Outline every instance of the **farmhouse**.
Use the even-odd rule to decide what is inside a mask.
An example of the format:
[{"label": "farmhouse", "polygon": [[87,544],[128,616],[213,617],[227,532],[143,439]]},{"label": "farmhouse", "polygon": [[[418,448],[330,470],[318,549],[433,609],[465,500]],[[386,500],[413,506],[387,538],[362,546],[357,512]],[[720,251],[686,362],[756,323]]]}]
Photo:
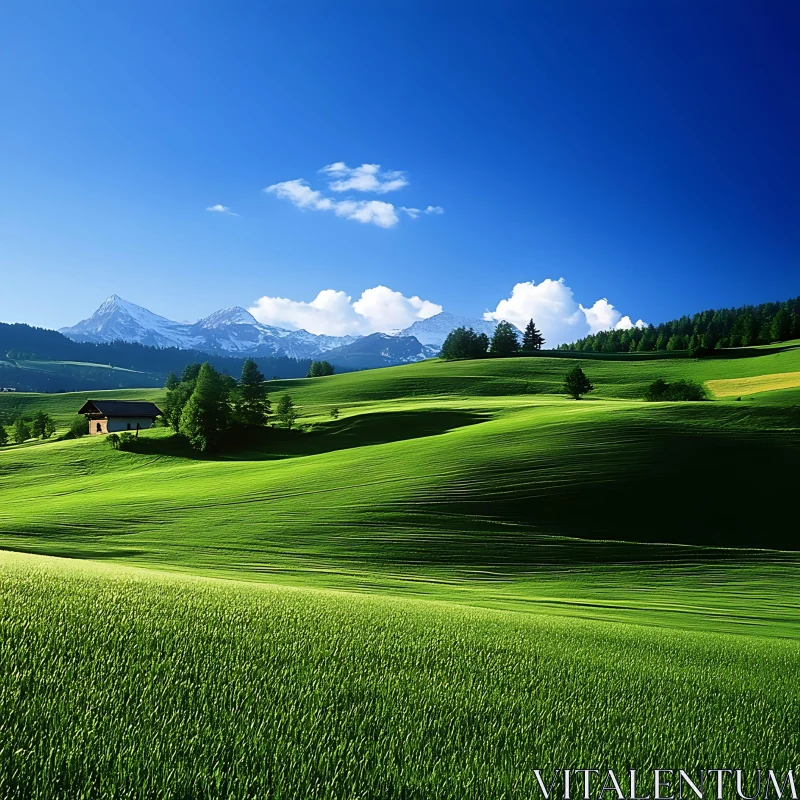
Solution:
[{"label": "farmhouse", "polygon": [[156,417],[163,413],[153,402],[120,400],[88,400],[77,413],[82,414],[89,420],[90,434],[94,435],[125,431],[136,431],[152,427]]}]

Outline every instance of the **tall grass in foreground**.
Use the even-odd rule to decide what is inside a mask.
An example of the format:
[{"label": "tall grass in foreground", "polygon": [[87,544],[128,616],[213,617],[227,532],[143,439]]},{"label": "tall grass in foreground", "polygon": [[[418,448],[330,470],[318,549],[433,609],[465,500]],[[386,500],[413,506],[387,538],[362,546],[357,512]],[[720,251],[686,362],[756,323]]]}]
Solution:
[{"label": "tall grass in foreground", "polygon": [[4,555],[0,565],[0,795],[4,798],[198,798],[202,797],[359,798],[527,798],[537,796],[533,768],[797,767],[800,750],[800,643],[789,641],[689,633],[453,607],[447,605],[169,577],[113,567],[77,565],[31,556]]}]

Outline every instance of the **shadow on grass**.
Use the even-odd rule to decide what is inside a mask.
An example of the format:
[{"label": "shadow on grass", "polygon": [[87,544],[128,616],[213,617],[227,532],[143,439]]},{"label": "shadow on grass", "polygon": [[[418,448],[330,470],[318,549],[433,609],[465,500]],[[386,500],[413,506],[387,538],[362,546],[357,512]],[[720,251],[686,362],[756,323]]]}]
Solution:
[{"label": "shadow on grass", "polygon": [[273,427],[233,432],[228,436],[225,446],[211,455],[196,453],[184,438],[176,436],[152,438],[142,437],[133,444],[131,451],[136,454],[194,459],[246,461],[278,460],[315,455],[346,449],[383,444],[443,434],[451,430],[485,421],[488,415],[465,411],[445,410],[421,410],[363,414],[349,416],[323,423],[309,430],[289,430]]}]

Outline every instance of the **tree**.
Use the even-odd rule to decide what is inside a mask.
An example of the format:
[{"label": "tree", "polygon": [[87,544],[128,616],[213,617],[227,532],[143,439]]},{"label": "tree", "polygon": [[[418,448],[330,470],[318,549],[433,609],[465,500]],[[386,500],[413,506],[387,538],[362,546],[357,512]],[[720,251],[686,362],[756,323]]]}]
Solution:
[{"label": "tree", "polygon": [[206,361],[200,368],[194,389],[184,407],[180,417],[179,432],[186,437],[193,448],[201,452],[214,448],[229,425],[230,412],[224,378]]},{"label": "tree", "polygon": [[4,446],[8,444],[8,434],[6,429],[4,425],[0,421],[0,446]]},{"label": "tree", "polygon": [[20,445],[30,438],[30,430],[28,425],[22,417],[18,417],[14,426],[14,442]]},{"label": "tree", "polygon": [[702,386],[690,380],[679,379],[670,384],[662,379],[658,379],[648,387],[645,393],[645,399],[652,402],[677,401],[698,401],[706,399],[706,395]]},{"label": "tree", "polygon": [[326,361],[313,361],[312,363],[307,377],[318,377],[332,375],[334,374],[334,366]]},{"label": "tree", "polygon": [[111,433],[106,438],[106,443],[114,449],[120,449],[120,436],[116,433]]},{"label": "tree", "polygon": [[38,411],[34,416],[31,425],[31,435],[35,438],[39,437],[43,439],[49,438],[56,430],[55,422],[50,415],[43,411]]},{"label": "tree", "polygon": [[545,342],[546,341],[539,330],[536,327],[532,318],[526,327],[523,335],[522,346],[522,351],[536,350],[540,350]]},{"label": "tree", "polygon": [[340,414],[340,411],[338,407],[335,407],[331,409],[330,413],[330,417],[335,420],[339,418]]},{"label": "tree", "polygon": [[183,368],[181,376],[181,382],[188,382],[192,383],[196,381],[202,366],[200,363],[190,363]]},{"label": "tree", "polygon": [[772,341],[784,341],[790,339],[792,334],[793,322],[791,316],[785,309],[781,308],[775,315],[770,326],[770,337]]},{"label": "tree", "polygon": [[174,390],[179,383],[177,376],[174,372],[170,371],[167,375],[165,383],[165,389],[170,390]]},{"label": "tree", "polygon": [[281,397],[278,403],[276,416],[279,421],[286,426],[287,429],[291,429],[297,417],[297,410],[290,395],[286,394]]},{"label": "tree", "polygon": [[76,415],[70,423],[68,434],[69,438],[77,438],[89,434],[89,421],[84,415]]},{"label": "tree", "polygon": [[243,365],[240,383],[232,393],[233,405],[233,418],[238,424],[248,427],[254,427],[266,425],[271,408],[264,376],[253,359],[247,358]]},{"label": "tree", "polygon": [[165,420],[174,429],[176,433],[180,432],[180,422],[182,414],[194,390],[195,380],[183,382],[182,380],[174,389],[167,391],[163,412]]},{"label": "tree", "polygon": [[445,360],[482,358],[486,356],[489,345],[488,337],[484,333],[478,334],[471,328],[460,327],[451,331],[445,339],[440,352],[440,357]]},{"label": "tree", "polygon": [[503,357],[513,355],[519,351],[519,342],[517,330],[512,324],[505,321],[500,321],[496,328],[491,341],[491,347],[490,351],[492,356]]},{"label": "tree", "polygon": [[581,399],[581,395],[585,394],[593,390],[593,386],[590,382],[580,366],[577,365],[565,376],[564,387],[565,392],[569,394],[576,400]]}]

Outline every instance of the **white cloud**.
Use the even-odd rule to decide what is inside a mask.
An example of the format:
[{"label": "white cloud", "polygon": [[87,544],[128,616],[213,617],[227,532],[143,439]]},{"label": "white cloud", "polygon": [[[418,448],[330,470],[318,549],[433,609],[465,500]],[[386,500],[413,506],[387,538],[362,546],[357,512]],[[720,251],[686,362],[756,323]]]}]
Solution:
[{"label": "white cloud", "polygon": [[384,286],[380,285],[363,292],[359,300],[352,305],[356,313],[366,318],[375,329],[387,331],[404,328],[416,321],[421,319],[425,319],[442,312],[442,306],[422,299],[417,296],[407,297]]},{"label": "white cloud", "polygon": [[[445,210],[439,206],[428,205],[425,209],[398,207],[391,203],[380,200],[337,199],[324,195],[322,191],[312,188],[306,180],[301,178],[277,183],[266,187],[264,191],[291,202],[297,207],[305,210],[330,211],[341,217],[386,228],[394,227],[399,221],[398,211],[402,210],[413,220],[421,214],[442,214]],[[338,179],[329,183],[331,190],[341,192],[349,190],[382,194],[402,188],[409,184],[402,171],[380,171],[380,164],[363,164],[359,167],[350,169],[344,162],[336,162],[320,169],[320,173]]]},{"label": "white cloud", "polygon": [[[548,278],[537,284],[533,281],[520,283],[514,286],[510,297],[499,302],[495,310],[485,312],[484,318],[490,320],[507,320],[523,331],[529,320],[533,319],[545,337],[548,347],[554,347],[561,343],[573,341],[590,333],[617,328],[634,327],[629,317],[625,317],[604,297],[587,308],[575,301],[573,290],[564,283],[564,279],[554,280]],[[635,326],[645,326],[640,319]]]},{"label": "white cloud", "polygon": [[214,205],[209,207],[205,210],[212,212],[220,213],[232,216],[240,216],[233,212],[227,207],[223,205],[219,204]]},{"label": "white cloud", "polygon": [[350,168],[343,162],[336,162],[322,168],[319,172],[338,179],[328,183],[332,191],[341,192],[350,190],[382,194],[400,189],[408,185],[408,181],[403,171],[390,171],[380,172],[380,164],[369,164],[365,163],[355,168]]},{"label": "white cloud", "polygon": [[629,316],[625,315],[616,323],[615,329],[620,330],[627,330],[635,327],[641,329],[647,327],[647,323],[640,319],[634,324]]},{"label": "white cloud", "polygon": [[263,296],[248,310],[259,322],[295,329],[304,329],[315,334],[338,335],[356,335],[405,328],[416,320],[425,319],[443,311],[441,306],[415,296],[409,297],[380,285],[364,291],[356,302],[344,292],[331,289],[322,290],[311,302],[297,301],[286,298]]},{"label": "white cloud", "polygon": [[320,191],[311,189],[305,180],[297,179],[268,186],[264,191],[273,194],[282,199],[287,199],[299,208],[322,211],[332,211],[338,216],[364,223],[372,223],[384,228],[394,227],[399,220],[393,204],[375,200],[366,201],[340,200],[324,197]]},{"label": "white cloud", "polygon": [[641,318],[634,324],[628,315],[623,316],[606,298],[600,298],[589,308],[580,307],[584,313],[591,333],[612,330],[626,330],[634,327],[639,328],[646,328],[646,324]]},{"label": "white cloud", "polygon": [[621,313],[605,298],[601,298],[595,302],[592,306],[587,308],[582,305],[579,307],[584,314],[589,325],[590,333],[596,333],[600,331],[612,330],[621,319]]},{"label": "white cloud", "polygon": [[413,219],[417,219],[420,214],[431,214],[440,215],[444,213],[444,209],[440,206],[432,206],[430,205],[423,209],[401,206],[400,210],[404,211],[407,215]]}]

